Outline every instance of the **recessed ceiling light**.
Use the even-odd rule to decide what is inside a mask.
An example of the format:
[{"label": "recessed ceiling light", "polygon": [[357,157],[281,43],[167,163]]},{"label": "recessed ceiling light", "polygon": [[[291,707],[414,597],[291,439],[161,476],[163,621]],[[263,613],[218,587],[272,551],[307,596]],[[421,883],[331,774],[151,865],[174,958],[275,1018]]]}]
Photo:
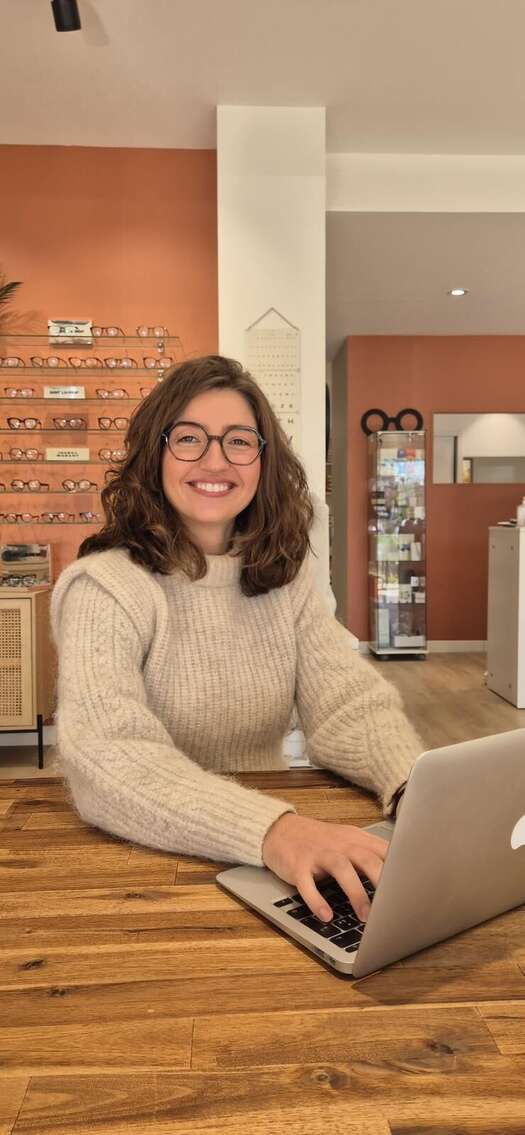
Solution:
[{"label": "recessed ceiling light", "polygon": [[468,289],[462,288],[453,288],[447,293],[453,296],[463,296],[468,294]]}]

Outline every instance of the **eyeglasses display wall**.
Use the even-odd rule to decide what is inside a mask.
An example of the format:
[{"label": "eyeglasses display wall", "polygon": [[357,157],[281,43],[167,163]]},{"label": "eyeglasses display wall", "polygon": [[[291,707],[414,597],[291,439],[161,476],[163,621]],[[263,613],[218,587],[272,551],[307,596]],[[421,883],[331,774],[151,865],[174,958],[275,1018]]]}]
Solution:
[{"label": "eyeglasses display wall", "polygon": [[[124,438],[132,411],[162,379],[167,369],[184,358],[181,341],[163,326],[141,325],[129,336],[119,326],[92,326],[90,342],[59,343],[48,335],[0,334],[0,526],[3,543],[21,538],[26,542],[47,540],[50,524],[55,528],[53,564],[56,575],[76,557],[80,541],[100,526],[104,518],[98,497],[110,473],[109,466],[125,458]],[[30,571],[26,587],[32,587]]]}]

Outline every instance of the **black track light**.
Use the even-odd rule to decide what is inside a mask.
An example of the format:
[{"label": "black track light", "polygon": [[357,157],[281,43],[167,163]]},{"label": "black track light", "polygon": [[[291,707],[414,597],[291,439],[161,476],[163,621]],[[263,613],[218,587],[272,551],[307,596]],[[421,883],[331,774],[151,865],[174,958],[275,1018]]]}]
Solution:
[{"label": "black track light", "polygon": [[81,30],[81,23],[78,8],[77,0],[51,0],[52,7],[55,25],[57,32],[63,32],[77,30]]}]

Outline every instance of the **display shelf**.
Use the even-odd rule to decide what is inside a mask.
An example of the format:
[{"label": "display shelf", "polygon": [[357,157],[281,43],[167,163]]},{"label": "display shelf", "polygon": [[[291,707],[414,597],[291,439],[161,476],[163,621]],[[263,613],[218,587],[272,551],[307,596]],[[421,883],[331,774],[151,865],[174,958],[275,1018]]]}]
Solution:
[{"label": "display shelf", "polygon": [[0,428],[0,435],[6,435],[12,438],[21,435],[28,435],[35,436],[44,433],[51,433],[60,435],[60,436],[72,434],[78,435],[82,437],[90,433],[97,433],[103,435],[118,434],[124,437],[126,431],[115,427],[107,428],[79,428],[41,427],[37,428],[21,429],[23,428],[10,429]]},{"label": "display shelf", "polygon": [[[130,347],[139,348],[143,345],[156,346],[158,350],[163,349],[163,345],[169,344],[182,350],[182,343],[180,337],[171,335],[161,336],[140,336],[136,335],[108,336],[93,336],[85,342],[63,343],[52,342],[47,334],[22,334],[5,330],[0,333],[0,342],[13,342],[21,346],[53,348],[53,350],[90,349],[97,346]],[[18,369],[16,368],[1,368],[5,369]]]},{"label": "display shelf", "polygon": [[[82,528],[99,527],[102,519],[99,520],[47,521],[40,518],[36,519],[33,518],[29,521],[17,519],[16,521],[2,520],[8,526],[18,530],[27,530],[38,527],[52,528],[63,528],[75,526],[81,526]],[[2,519],[2,514],[0,510],[0,519]]]},{"label": "display shelf", "polygon": [[[34,465],[47,465],[45,466],[55,465],[61,469],[67,469],[67,465],[73,465],[77,473],[79,465],[99,465],[101,469],[110,469],[113,462],[109,461],[102,461],[88,460],[83,458],[67,461],[46,461],[45,457],[41,457],[40,461],[35,460],[33,462],[30,457],[11,457],[0,454],[0,477],[7,465],[14,465],[16,469],[24,469],[26,465],[31,465],[32,470]],[[102,430],[103,434],[109,434],[110,430]]]},{"label": "display shelf", "polygon": [[[46,367],[25,365],[14,367],[0,367],[0,376],[4,376],[6,385],[13,385],[16,378],[31,378],[38,382],[38,375],[45,375],[47,379],[52,376],[59,379],[68,380],[75,378],[85,380],[90,377],[103,378],[116,377],[123,378],[124,376],[157,379],[165,375],[171,367],[113,367],[109,366],[93,367]],[[14,381],[11,383],[7,382],[10,377]],[[64,385],[58,382],[54,385]]]},{"label": "display shelf", "polygon": [[139,396],[126,398],[106,398],[102,397],[94,398],[86,398],[82,397],[74,398],[47,398],[36,396],[31,396],[17,399],[13,397],[8,397],[0,398],[0,405],[7,407],[17,402],[19,406],[24,406],[28,405],[33,406],[40,405],[49,407],[50,403],[54,405],[58,403],[65,406],[74,403],[78,403],[116,408],[127,403],[140,404],[144,399]]},{"label": "display shelf", "polygon": [[415,654],[423,658],[427,652],[426,615],[426,535],[425,472],[426,456],[425,431],[378,431],[369,437],[369,499],[368,522],[369,548],[369,617],[370,625],[369,648],[380,656]]}]

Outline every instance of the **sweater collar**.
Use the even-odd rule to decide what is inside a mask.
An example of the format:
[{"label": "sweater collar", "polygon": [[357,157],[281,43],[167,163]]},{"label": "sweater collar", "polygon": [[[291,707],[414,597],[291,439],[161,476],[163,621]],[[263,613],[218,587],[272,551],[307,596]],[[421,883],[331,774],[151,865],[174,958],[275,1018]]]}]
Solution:
[{"label": "sweater collar", "polygon": [[206,575],[201,579],[194,581],[193,586],[209,588],[235,586],[239,583],[242,560],[241,556],[233,556],[227,553],[220,555],[206,555],[207,571]]}]

